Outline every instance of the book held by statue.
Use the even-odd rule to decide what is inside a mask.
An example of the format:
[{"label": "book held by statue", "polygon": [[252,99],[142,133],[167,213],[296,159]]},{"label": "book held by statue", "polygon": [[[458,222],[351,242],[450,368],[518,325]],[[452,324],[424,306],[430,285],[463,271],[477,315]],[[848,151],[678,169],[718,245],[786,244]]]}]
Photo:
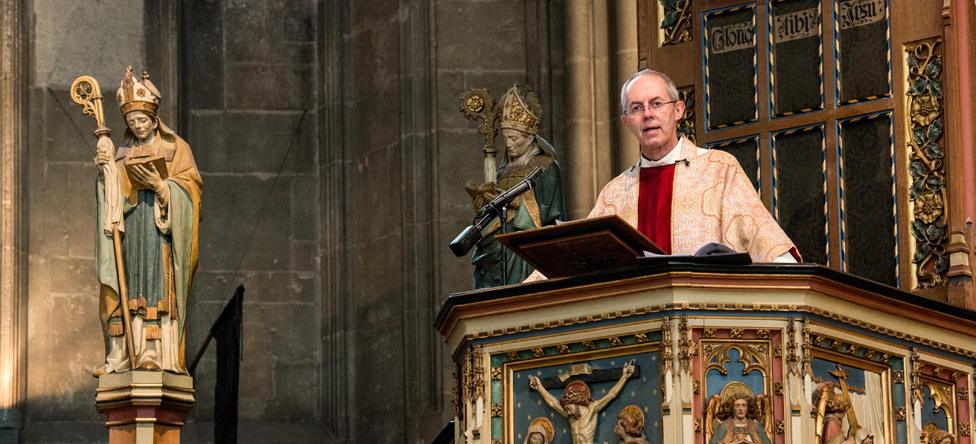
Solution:
[{"label": "book held by statue", "polygon": [[127,158],[124,163],[125,170],[130,182],[132,183],[134,189],[138,190],[151,188],[147,184],[143,183],[136,178],[132,172],[132,168],[137,165],[143,166],[151,170],[153,166],[163,180],[167,179],[169,176],[164,157],[160,156],[140,156],[142,157]]}]

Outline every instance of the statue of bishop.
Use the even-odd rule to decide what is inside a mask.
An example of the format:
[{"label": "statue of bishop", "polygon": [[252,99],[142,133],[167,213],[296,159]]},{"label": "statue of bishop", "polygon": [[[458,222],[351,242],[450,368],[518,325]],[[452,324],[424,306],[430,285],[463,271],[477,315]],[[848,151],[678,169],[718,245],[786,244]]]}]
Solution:
[{"label": "statue of bishop", "polygon": [[[129,66],[122,80],[116,98],[127,127],[123,144],[117,151],[108,136],[100,137],[95,162],[101,170],[97,182],[97,207],[99,226],[96,235],[96,256],[100,286],[100,316],[106,340],[106,359],[104,365],[95,370],[94,376],[129,370],[162,370],[180,374],[185,373],[185,328],[187,302],[198,259],[198,239],[201,204],[202,181],[189,145],[162,122],[157,114],[161,95],[145,72],[138,80]],[[126,329],[131,331],[134,354],[129,356],[125,335]],[[130,328],[123,328],[123,310],[127,310],[131,323]],[[120,246],[113,243],[113,224],[120,233]],[[120,295],[127,290],[128,306],[123,306]]]},{"label": "statue of bishop", "polygon": [[493,235],[500,232],[508,233],[539,228],[555,224],[557,219],[565,219],[565,214],[559,166],[555,159],[555,152],[551,145],[538,134],[541,122],[542,106],[535,94],[528,91],[524,96],[515,85],[504,94],[497,105],[500,111],[500,130],[506,152],[505,161],[499,168],[496,181],[480,184],[469,183],[466,188],[473,201],[475,209],[480,208],[502,192],[517,184],[536,168],[542,169],[532,189],[509,203],[506,222],[496,221],[489,226],[487,235],[477,244],[471,261],[474,266],[474,288],[484,288],[522,282],[534,269],[514,253],[504,254],[506,263],[502,264],[502,247]]}]

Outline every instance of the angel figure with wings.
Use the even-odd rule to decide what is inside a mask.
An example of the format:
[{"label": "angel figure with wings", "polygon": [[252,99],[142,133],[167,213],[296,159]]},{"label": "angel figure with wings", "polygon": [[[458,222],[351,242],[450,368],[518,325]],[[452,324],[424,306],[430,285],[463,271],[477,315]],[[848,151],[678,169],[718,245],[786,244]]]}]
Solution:
[{"label": "angel figure with wings", "polygon": [[752,443],[771,444],[769,437],[773,421],[772,410],[768,397],[761,394],[754,396],[752,390],[742,382],[731,382],[723,389],[719,395],[714,395],[709,399],[706,410],[706,423],[705,439],[708,444],[741,444]]}]

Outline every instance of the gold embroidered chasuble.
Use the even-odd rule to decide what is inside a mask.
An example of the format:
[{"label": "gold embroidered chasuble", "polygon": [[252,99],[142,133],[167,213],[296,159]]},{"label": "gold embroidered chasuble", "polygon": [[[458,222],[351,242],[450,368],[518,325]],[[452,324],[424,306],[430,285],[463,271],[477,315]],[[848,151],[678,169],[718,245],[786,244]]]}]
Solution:
[{"label": "gold embroidered chasuble", "polygon": [[[671,245],[673,254],[693,254],[702,246],[710,242],[720,242],[739,252],[748,252],[754,262],[770,262],[789,251],[794,245],[765,207],[737,161],[732,155],[720,150],[707,150],[700,154],[698,148],[684,137],[679,140],[680,153],[675,167],[671,213]],[[634,227],[638,227],[639,163],[610,181],[602,190],[588,218],[615,214]]]}]

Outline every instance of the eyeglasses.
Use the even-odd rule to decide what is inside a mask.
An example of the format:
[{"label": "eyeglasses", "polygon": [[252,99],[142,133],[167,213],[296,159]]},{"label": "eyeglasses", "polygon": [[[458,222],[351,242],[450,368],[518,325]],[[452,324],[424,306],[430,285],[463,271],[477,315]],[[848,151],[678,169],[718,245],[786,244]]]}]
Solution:
[{"label": "eyeglasses", "polygon": [[634,115],[639,115],[643,114],[646,109],[650,109],[656,111],[666,105],[675,103],[679,100],[674,100],[665,102],[659,100],[655,100],[646,104],[642,103],[634,103],[629,105],[624,112],[624,114],[629,116]]}]

